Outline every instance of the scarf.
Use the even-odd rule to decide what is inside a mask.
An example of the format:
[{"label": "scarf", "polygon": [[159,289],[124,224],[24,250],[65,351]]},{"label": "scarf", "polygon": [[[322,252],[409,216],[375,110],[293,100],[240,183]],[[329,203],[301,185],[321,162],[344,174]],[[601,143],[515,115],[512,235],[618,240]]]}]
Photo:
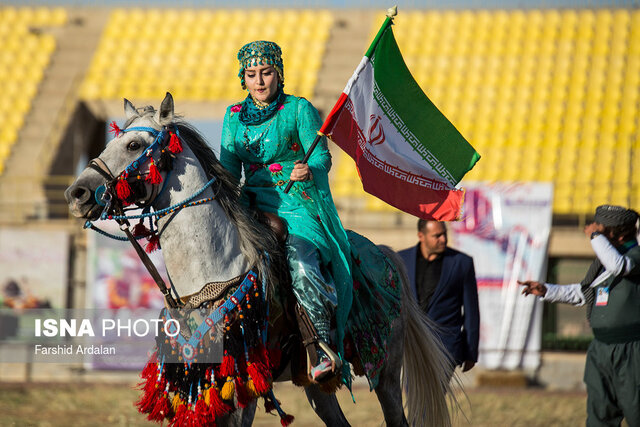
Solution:
[{"label": "scarf", "polygon": [[270,103],[266,108],[260,109],[257,107],[250,94],[246,98],[243,102],[242,108],[240,111],[239,119],[245,126],[254,125],[258,125],[265,122],[275,115],[281,105],[285,102],[286,96],[281,88],[279,88],[276,96],[273,102]]}]

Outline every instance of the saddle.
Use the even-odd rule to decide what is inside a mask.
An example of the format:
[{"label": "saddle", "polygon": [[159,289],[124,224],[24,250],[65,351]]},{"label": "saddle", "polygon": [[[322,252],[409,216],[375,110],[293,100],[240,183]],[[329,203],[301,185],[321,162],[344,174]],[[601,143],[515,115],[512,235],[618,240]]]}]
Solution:
[{"label": "saddle", "polygon": [[258,215],[262,217],[261,222],[269,227],[272,231],[280,243],[283,244],[285,243],[288,236],[288,230],[284,220],[277,215],[272,213],[259,211]]}]

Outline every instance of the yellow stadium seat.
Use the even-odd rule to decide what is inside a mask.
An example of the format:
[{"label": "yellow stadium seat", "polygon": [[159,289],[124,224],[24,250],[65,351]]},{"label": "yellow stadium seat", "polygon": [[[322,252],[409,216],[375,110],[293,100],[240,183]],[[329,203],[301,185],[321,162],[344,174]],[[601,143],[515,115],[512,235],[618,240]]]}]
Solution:
[{"label": "yellow stadium seat", "polygon": [[42,28],[54,27],[65,22],[66,13],[62,8],[53,9],[45,7],[22,7],[18,8],[4,7],[0,9],[0,44],[2,48],[0,55],[0,79],[3,90],[4,98],[0,106],[0,111],[3,118],[3,127],[0,137],[4,160],[9,154],[9,150],[16,140],[19,132],[31,107],[31,103],[37,92],[39,83],[49,62],[56,45],[54,35],[33,31]]},{"label": "yellow stadium seat", "polygon": [[[174,86],[183,97],[194,100],[233,100],[243,95],[237,87],[235,56],[237,50],[249,39],[271,39],[281,44],[285,52],[285,71],[287,88],[303,87],[306,97],[313,94],[332,19],[331,13],[327,11],[284,10],[252,11],[219,9],[215,11],[187,9],[151,9],[114,10],[107,25],[86,80],[92,83],[83,85],[86,94],[117,97],[118,91],[114,91],[96,70],[97,64],[109,65],[109,69],[128,70],[125,74],[114,72],[111,77],[126,81],[141,76],[147,79],[151,78],[157,86]],[[171,36],[160,40],[157,30],[159,24],[171,27],[172,31],[165,32]],[[207,80],[225,80],[225,88],[209,88]],[[314,24],[299,26],[293,31],[294,25],[281,25],[282,20]],[[114,56],[120,57],[118,64],[107,62]],[[169,51],[171,55],[159,56],[154,52]],[[206,72],[200,71],[204,63],[211,69]],[[191,85],[180,85],[179,80],[191,81]],[[162,67],[169,68],[169,71],[157,72]],[[288,59],[287,55],[295,59],[294,64]],[[208,56],[202,52],[217,52]],[[317,26],[318,21],[328,25]],[[155,91],[144,89],[145,94]]]},{"label": "yellow stadium seat", "polygon": [[629,186],[625,185],[619,185],[621,186],[616,186],[612,189],[611,194],[611,201],[608,203],[625,206],[629,206],[631,194]]},{"label": "yellow stadium seat", "polygon": [[572,213],[571,210],[571,204],[569,199],[559,198],[555,195],[554,194],[553,211],[556,213],[561,214],[565,214]]}]

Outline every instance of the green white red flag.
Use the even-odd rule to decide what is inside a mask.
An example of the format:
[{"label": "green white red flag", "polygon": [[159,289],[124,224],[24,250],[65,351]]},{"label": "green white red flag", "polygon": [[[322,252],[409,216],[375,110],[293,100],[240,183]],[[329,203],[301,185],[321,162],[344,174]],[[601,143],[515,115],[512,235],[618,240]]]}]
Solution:
[{"label": "green white red flag", "polygon": [[426,96],[409,71],[398,48],[391,26],[392,18],[388,16],[381,28],[320,130],[354,159],[365,191],[401,210],[421,218],[447,221],[459,219],[464,197],[464,190],[456,189],[457,184],[479,159],[479,155],[451,123]]}]

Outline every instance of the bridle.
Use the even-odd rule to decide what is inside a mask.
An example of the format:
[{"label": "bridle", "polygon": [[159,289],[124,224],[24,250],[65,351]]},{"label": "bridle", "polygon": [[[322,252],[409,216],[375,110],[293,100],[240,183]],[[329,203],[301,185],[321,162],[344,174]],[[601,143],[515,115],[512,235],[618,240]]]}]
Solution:
[{"label": "bridle", "polygon": [[[150,243],[147,247],[147,252],[157,249],[159,238],[158,230],[154,223],[159,218],[170,213],[173,214],[184,208],[210,202],[216,196],[195,200],[216,181],[215,176],[199,190],[184,201],[160,210],[151,212],[151,206],[164,189],[176,154],[182,151],[182,145],[177,126],[163,127],[161,131],[151,127],[132,127],[122,130],[113,122],[110,127],[117,137],[122,133],[134,131],[145,131],[155,137],[154,141],[144,152],[121,171],[118,175],[114,175],[106,163],[99,157],[89,160],[88,167],[97,172],[106,180],[95,190],[94,197],[97,204],[104,207],[99,219],[109,219],[117,221],[126,237],[116,236],[99,229],[88,219],[83,228],[89,228],[113,239],[129,241],[162,292],[169,307],[175,308],[181,304],[174,298],[155,266],[137,240],[146,237]],[[135,192],[131,190],[129,180],[133,176],[137,183],[143,179],[153,187],[151,193],[142,201],[135,198]],[[125,215],[125,207],[132,204],[144,208],[141,215]],[[130,231],[130,219],[138,219],[141,221]],[[140,174],[139,169],[149,162],[149,171]],[[143,220],[149,218],[150,230],[144,226]],[[152,157],[159,149],[161,153],[157,161]],[[165,179],[161,176],[160,171],[166,172]],[[158,191],[158,187],[164,181],[162,188]]]},{"label": "bridle", "polygon": [[[114,210],[124,212],[124,207],[133,204],[141,208],[149,207],[161,192],[159,185],[163,180],[157,169],[156,163],[161,164],[163,170],[169,174],[172,161],[166,161],[168,156],[173,156],[178,152],[182,151],[181,144],[174,144],[174,151],[169,150],[169,141],[175,136],[174,140],[180,141],[176,127],[169,128],[165,126],[160,130],[150,127],[139,126],[121,129],[114,123],[111,123],[111,130],[117,137],[127,132],[136,131],[148,132],[155,137],[154,142],[137,158],[128,165],[119,173],[115,175],[104,161],[99,157],[89,160],[88,167],[97,172],[105,179],[105,183],[98,187],[94,193],[95,202],[104,208],[100,219],[108,219],[107,217],[112,211],[114,200],[119,200],[123,208]],[[151,183],[151,193],[144,192],[146,197],[142,199],[135,197],[137,193],[131,191],[131,177],[134,177],[134,181]],[[145,163],[150,163],[148,172],[141,173],[139,170]],[[157,163],[153,156],[158,149],[162,151]],[[167,164],[163,165],[163,156]]]}]

